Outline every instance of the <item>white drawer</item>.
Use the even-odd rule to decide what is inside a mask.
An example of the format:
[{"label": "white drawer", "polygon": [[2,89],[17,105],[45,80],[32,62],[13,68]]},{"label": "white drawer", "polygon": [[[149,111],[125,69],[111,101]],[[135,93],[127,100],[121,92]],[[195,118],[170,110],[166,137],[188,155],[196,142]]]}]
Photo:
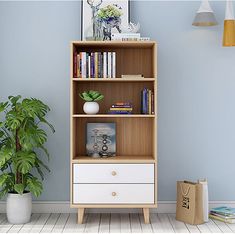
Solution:
[{"label": "white drawer", "polygon": [[132,204],[154,204],[154,184],[73,184],[73,203],[75,204],[79,203],[80,204],[127,204],[125,203]]},{"label": "white drawer", "polygon": [[73,183],[154,183],[154,164],[73,164]]}]

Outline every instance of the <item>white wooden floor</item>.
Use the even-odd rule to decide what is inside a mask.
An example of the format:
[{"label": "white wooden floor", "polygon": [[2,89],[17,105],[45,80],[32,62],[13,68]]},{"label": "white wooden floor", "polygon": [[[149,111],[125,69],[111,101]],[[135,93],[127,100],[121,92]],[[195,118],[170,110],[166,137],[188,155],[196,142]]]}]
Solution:
[{"label": "white wooden floor", "polygon": [[33,214],[30,223],[23,225],[12,225],[8,223],[5,214],[0,214],[0,233],[48,233],[53,232],[62,233],[70,233],[74,232],[79,233],[159,233],[163,232],[174,233],[174,232],[178,233],[182,232],[185,233],[190,232],[194,233],[198,232],[207,233],[235,232],[235,224],[226,224],[222,222],[211,220],[209,222],[202,225],[192,226],[175,220],[175,214],[151,214],[151,224],[144,224],[142,214],[129,213],[123,214],[94,214],[90,213],[85,215],[85,223],[81,225],[76,224],[77,217],[75,213],[69,214],[62,213],[64,214]]}]

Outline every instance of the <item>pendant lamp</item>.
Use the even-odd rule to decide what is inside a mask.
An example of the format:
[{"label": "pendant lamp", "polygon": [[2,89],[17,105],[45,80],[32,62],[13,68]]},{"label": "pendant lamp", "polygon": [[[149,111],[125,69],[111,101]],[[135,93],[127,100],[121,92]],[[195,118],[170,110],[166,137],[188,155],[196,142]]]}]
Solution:
[{"label": "pendant lamp", "polygon": [[233,9],[233,5],[232,1],[228,0],[226,2],[226,8],[224,24],[223,42],[223,46],[235,46],[235,21]]},{"label": "pendant lamp", "polygon": [[218,24],[214,15],[212,8],[211,8],[208,0],[203,0],[201,3],[200,7],[196,14],[193,22],[192,25],[197,26],[213,26]]}]

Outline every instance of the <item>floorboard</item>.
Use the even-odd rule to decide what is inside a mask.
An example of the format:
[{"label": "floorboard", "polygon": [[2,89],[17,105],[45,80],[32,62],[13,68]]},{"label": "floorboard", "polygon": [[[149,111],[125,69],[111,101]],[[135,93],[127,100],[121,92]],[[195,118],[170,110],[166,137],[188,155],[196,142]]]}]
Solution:
[{"label": "floorboard", "polygon": [[61,232],[68,233],[190,233],[230,233],[235,232],[235,224],[230,224],[214,220],[209,220],[209,222],[199,225],[191,225],[175,220],[175,214],[162,214],[150,213],[150,224],[145,224],[144,221],[143,214],[131,213],[132,214],[126,213],[121,214],[117,213],[104,213],[100,214],[96,213],[85,213],[84,218],[84,224],[77,224],[77,214],[73,213],[69,214],[65,213],[60,214],[53,213],[51,214],[32,214],[31,220],[29,223],[20,225],[13,225],[8,222],[5,214],[0,214],[0,233],[63,233]]},{"label": "floorboard", "polygon": [[168,217],[171,224],[173,228],[176,233],[188,233],[189,231],[186,225],[184,225],[186,224],[175,219],[175,214],[168,214]]},{"label": "floorboard", "polygon": [[123,213],[125,214],[121,214],[120,220],[121,224],[121,233],[131,233],[130,217],[131,216],[127,213]]},{"label": "floorboard", "polygon": [[32,230],[31,228],[30,233],[40,233],[44,226],[50,216],[50,214],[41,214],[39,218],[36,222],[34,226],[33,224]]},{"label": "floorboard", "polygon": [[56,223],[55,224],[55,225],[52,230],[53,233],[62,233],[64,229],[66,223],[68,219],[69,215],[68,213],[64,214],[60,214],[60,215]]},{"label": "floorboard", "polygon": [[99,229],[99,233],[109,233],[110,231],[110,214],[106,213],[102,213],[101,215]]},{"label": "floorboard", "polygon": [[90,213],[89,215],[88,213],[88,218],[86,224],[84,232],[89,233],[98,233],[99,229],[100,221],[100,214],[95,213],[94,215],[94,213]]},{"label": "floorboard", "polygon": [[149,224],[145,224],[144,222],[144,218],[143,214],[139,214],[139,218],[142,232],[145,233],[152,233],[153,231],[151,223],[151,220]]},{"label": "floorboard", "polygon": [[141,233],[142,231],[141,227],[138,213],[131,213],[130,216],[131,232],[134,233]]},{"label": "floorboard", "polygon": [[29,223],[22,225],[24,226],[20,229],[19,233],[29,233],[34,225],[35,225],[40,216],[40,214],[35,214],[37,213],[33,214],[32,213],[31,220]]}]

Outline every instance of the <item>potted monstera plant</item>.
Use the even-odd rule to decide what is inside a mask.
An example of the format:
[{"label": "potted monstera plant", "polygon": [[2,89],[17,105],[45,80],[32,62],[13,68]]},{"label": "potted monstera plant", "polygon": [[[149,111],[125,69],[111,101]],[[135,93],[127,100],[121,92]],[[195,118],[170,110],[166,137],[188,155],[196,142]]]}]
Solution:
[{"label": "potted monstera plant", "polygon": [[7,213],[8,222],[15,224],[27,223],[30,219],[31,216],[32,202],[31,194],[37,197],[42,193],[43,188],[42,181],[44,178],[43,173],[44,169],[49,171],[48,166],[42,161],[46,161],[41,158],[42,154],[46,155],[46,160],[49,160],[49,155],[47,150],[44,145],[47,140],[47,134],[43,127],[46,123],[54,133],[54,127],[45,119],[46,115],[50,109],[46,104],[39,100],[34,98],[28,98],[22,99],[21,96],[10,96],[6,102],[0,102],[0,168],[1,172],[0,179],[0,197],[7,195],[6,209]]}]

